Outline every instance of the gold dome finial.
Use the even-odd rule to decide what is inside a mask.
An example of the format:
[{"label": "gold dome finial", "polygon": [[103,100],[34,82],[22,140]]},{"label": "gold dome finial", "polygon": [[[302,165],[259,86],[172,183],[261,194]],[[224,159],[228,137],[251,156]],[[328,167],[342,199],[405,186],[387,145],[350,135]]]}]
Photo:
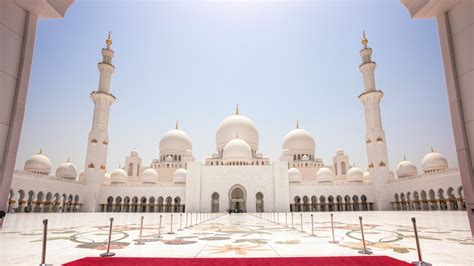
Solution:
[{"label": "gold dome finial", "polygon": [[236,109],[235,114],[238,115],[240,114],[239,105],[238,103],[236,106]]},{"label": "gold dome finial", "polygon": [[362,43],[364,47],[365,50],[367,48],[368,40],[366,37],[366,33],[364,30],[363,33]]},{"label": "gold dome finial", "polygon": [[407,160],[405,154],[403,157],[403,161],[406,161]]},{"label": "gold dome finial", "polygon": [[40,148],[38,154],[42,154],[42,148]]},{"label": "gold dome finial", "polygon": [[69,163],[70,163],[70,157],[68,157],[66,162]]},{"label": "gold dome finial", "polygon": [[299,129],[299,120],[296,120],[296,128]]},{"label": "gold dome finial", "polygon": [[177,119],[176,124],[176,129],[179,129],[179,121]]},{"label": "gold dome finial", "polygon": [[431,152],[435,152],[435,150],[433,146],[431,146]]},{"label": "gold dome finial", "polygon": [[112,44],[111,33],[111,31],[109,31],[108,34],[108,38],[106,40],[107,49],[109,49]]}]

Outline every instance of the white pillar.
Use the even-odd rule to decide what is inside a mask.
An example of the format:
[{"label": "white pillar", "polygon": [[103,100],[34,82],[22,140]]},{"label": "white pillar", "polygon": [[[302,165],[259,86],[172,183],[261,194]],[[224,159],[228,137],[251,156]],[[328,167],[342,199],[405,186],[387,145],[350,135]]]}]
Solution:
[{"label": "white pillar", "polygon": [[40,18],[63,18],[67,10],[74,0],[53,1],[43,0],[30,1],[26,0],[1,0],[0,5],[0,31],[2,32],[0,58],[0,81],[2,85],[0,89],[0,200],[0,228],[7,208],[9,192],[16,160],[24,115],[35,41],[37,21]]}]

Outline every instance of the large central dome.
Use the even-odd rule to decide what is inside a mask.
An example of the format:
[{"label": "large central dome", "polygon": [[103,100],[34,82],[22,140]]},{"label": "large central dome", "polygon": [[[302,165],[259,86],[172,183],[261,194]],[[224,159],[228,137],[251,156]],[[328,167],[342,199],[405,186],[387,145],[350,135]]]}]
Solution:
[{"label": "large central dome", "polygon": [[239,110],[237,106],[236,114],[228,117],[222,121],[218,127],[216,135],[216,144],[219,151],[223,149],[227,143],[235,138],[236,134],[238,134],[239,138],[247,142],[254,151],[258,150],[258,146],[259,138],[258,131],[254,123],[248,118],[244,116],[239,114]]},{"label": "large central dome", "polygon": [[176,129],[171,130],[166,133],[161,139],[159,145],[160,153],[171,152],[179,152],[177,151],[183,152],[187,150],[192,150],[192,144],[191,139],[185,132],[180,129],[179,128],[177,123]]}]

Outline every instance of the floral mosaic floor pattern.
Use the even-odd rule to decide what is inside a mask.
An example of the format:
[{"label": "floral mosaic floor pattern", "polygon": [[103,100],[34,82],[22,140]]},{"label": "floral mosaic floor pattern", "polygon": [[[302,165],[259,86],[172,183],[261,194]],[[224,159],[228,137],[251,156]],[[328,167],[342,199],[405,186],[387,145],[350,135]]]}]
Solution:
[{"label": "floral mosaic floor pattern", "polygon": [[[466,265],[474,265],[474,242],[469,229],[466,212],[334,212],[334,240],[338,242],[333,245],[330,217],[330,213],[313,213],[313,223],[311,223],[311,213],[293,213],[293,225],[291,219],[292,214],[267,215],[273,222],[248,214],[207,214],[208,221],[196,225],[196,215],[192,219],[192,227],[186,227],[186,214],[174,214],[173,226],[171,230],[171,214],[147,213],[83,213],[61,214],[18,214],[8,215],[0,234],[0,260],[3,265],[23,265],[39,264],[40,260],[42,239],[42,219],[49,219],[47,263],[59,264],[88,256],[97,256],[106,250],[110,217],[114,217],[111,249],[119,256],[150,257],[263,257],[296,256],[357,256],[362,244],[358,217],[363,216],[366,245],[375,255],[386,255],[409,262],[417,260],[417,254],[413,230],[410,218],[416,216],[424,260],[437,265],[455,264]],[[141,241],[139,237],[141,216],[145,216]],[[158,221],[162,214],[161,229]],[[191,219],[188,213],[188,226]]]}]

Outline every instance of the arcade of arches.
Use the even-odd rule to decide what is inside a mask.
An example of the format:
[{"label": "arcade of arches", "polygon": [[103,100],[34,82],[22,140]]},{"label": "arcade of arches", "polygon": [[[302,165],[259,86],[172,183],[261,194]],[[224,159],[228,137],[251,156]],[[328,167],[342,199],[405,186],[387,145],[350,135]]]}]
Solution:
[{"label": "arcade of arches", "polygon": [[27,213],[31,212],[40,213],[63,212],[79,212],[82,205],[79,201],[79,197],[78,195],[54,193],[50,192],[44,193],[46,192],[41,191],[37,193],[31,189],[27,194],[23,189],[15,193],[12,189],[10,191],[7,209],[8,213],[19,213],[23,212]]},{"label": "arcade of arches", "polygon": [[462,210],[466,210],[466,204],[463,193],[463,187],[461,186],[455,191],[451,186],[445,191],[440,187],[436,192],[433,188],[427,191],[424,190],[411,192],[394,193],[394,201],[391,203],[393,210]]},{"label": "arcade of arches", "polygon": [[348,195],[343,196],[339,195],[335,197],[331,195],[327,197],[323,196],[318,197],[314,195],[310,198],[306,195],[302,197],[298,196],[294,196],[294,202],[290,206],[290,212],[304,212],[327,211],[363,211],[374,210],[373,202],[367,202],[367,197],[364,195],[360,196],[354,195],[352,197]]},{"label": "arcade of arches", "polygon": [[107,203],[100,204],[100,211],[103,212],[185,212],[185,205],[181,203],[182,201],[180,197],[173,198],[169,196],[165,198],[160,196],[156,198],[152,196],[153,197],[148,198],[143,196],[139,198],[138,196],[131,197],[127,196],[123,197],[123,198],[119,196],[115,197],[109,196],[107,199]]}]

